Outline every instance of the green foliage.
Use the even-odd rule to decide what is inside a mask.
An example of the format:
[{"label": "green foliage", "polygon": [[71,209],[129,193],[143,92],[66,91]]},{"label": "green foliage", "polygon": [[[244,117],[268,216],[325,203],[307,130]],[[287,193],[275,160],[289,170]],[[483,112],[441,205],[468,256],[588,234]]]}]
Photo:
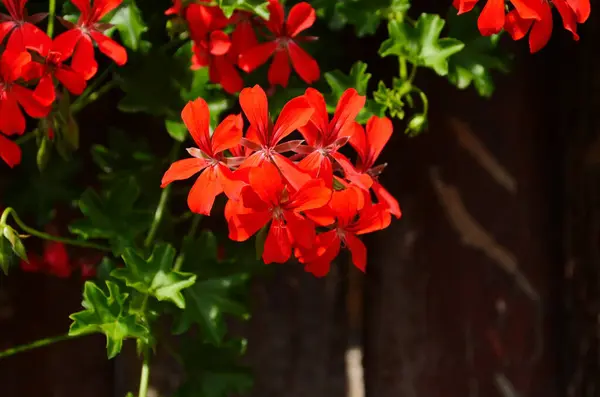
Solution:
[{"label": "green foliage", "polygon": [[175,249],[171,246],[167,244],[158,244],[154,248],[150,257],[146,260],[138,255],[133,249],[127,247],[122,257],[127,267],[114,270],[111,274],[114,278],[124,281],[127,286],[135,289],[143,294],[152,296],[161,301],[170,301],[181,309],[185,308],[185,302],[181,291],[193,285],[197,276],[192,274],[179,272],[173,270],[173,264],[176,253]]},{"label": "green foliage", "polygon": [[21,236],[14,229],[7,225],[0,225],[1,236],[0,237],[0,268],[6,275],[13,260],[13,254],[17,256],[24,261],[28,261],[27,253],[21,240]]},{"label": "green foliage", "polygon": [[231,17],[234,11],[238,10],[243,11],[251,12],[266,20],[269,18],[268,1],[262,0],[217,0],[216,3],[222,10],[227,18]]},{"label": "green foliage", "polygon": [[151,47],[151,43],[142,39],[142,36],[148,29],[144,21],[140,10],[137,5],[135,0],[125,0],[109,19],[109,23],[115,26],[119,33],[121,40],[125,46],[134,51],[146,51]]},{"label": "green foliage", "polygon": [[186,238],[183,247],[184,259],[182,269],[197,274],[196,284],[183,291],[187,305],[180,316],[176,326],[175,332],[179,334],[188,331],[193,324],[198,325],[205,340],[216,345],[222,342],[226,332],[225,315],[230,314],[242,318],[249,318],[248,308],[237,298],[241,287],[245,285],[248,280],[248,274],[243,272],[234,272],[235,260],[221,261],[217,260],[217,246],[216,239],[212,233],[204,232],[198,239]]},{"label": "green foliage", "polygon": [[135,246],[136,238],[148,228],[149,224],[148,215],[136,212],[134,205],[140,193],[138,185],[134,179],[130,178],[121,181],[113,185],[110,189],[99,194],[92,189],[85,190],[79,201],[79,207],[85,218],[73,222],[69,228],[71,232],[81,236],[86,239],[107,239],[115,255],[121,255],[126,247]]},{"label": "green foliage", "polygon": [[440,38],[441,32],[446,22],[437,15],[423,13],[419,18],[414,26],[407,21],[402,22],[395,20],[388,21],[388,28],[389,38],[383,42],[379,50],[379,54],[383,57],[394,55],[404,58],[416,66],[424,66],[433,69],[438,75],[443,76],[447,75],[448,71],[448,58],[462,49],[464,45],[461,41],[451,38]]},{"label": "green foliage", "polygon": [[251,389],[253,382],[251,374],[249,370],[237,364],[239,357],[245,352],[246,344],[245,340],[231,340],[218,347],[205,343],[200,343],[192,339],[186,339],[182,345],[183,361],[186,374],[186,379],[179,389],[175,394],[175,397],[225,397],[244,394]]},{"label": "green foliage", "polygon": [[479,94],[484,97],[490,97],[494,90],[494,85],[492,75],[493,70],[505,73],[508,72],[508,57],[500,51],[498,47],[501,34],[489,36],[482,36],[477,29],[476,18],[477,14],[473,12],[458,16],[456,10],[451,10],[448,15],[449,35],[464,42],[465,46],[462,50],[449,58],[449,67],[448,80],[460,89],[465,89],[472,84]]},{"label": "green foliage", "polygon": [[128,313],[128,294],[121,292],[117,284],[107,281],[106,285],[108,290],[107,294],[93,282],[89,281],[85,283],[83,295],[84,299],[81,305],[86,309],[70,316],[73,321],[69,331],[69,335],[78,335],[92,333],[103,333],[107,340],[107,350],[109,359],[115,357],[121,350],[123,341],[127,338],[134,338],[144,341],[149,340],[149,330],[144,324],[140,323],[136,316]]}]

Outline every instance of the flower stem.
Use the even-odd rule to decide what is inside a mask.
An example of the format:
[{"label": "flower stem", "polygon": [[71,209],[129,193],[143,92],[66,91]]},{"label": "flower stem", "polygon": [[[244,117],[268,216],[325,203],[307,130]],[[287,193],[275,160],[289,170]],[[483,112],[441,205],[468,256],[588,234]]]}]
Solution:
[{"label": "flower stem", "polygon": [[[149,248],[154,240],[164,214],[172,188],[171,185],[169,185],[163,189],[160,196],[159,202],[155,211],[153,220],[149,231],[144,242],[144,247]],[[176,141],[173,146],[170,153],[169,158],[170,162],[174,161],[179,151],[181,143]]]},{"label": "flower stem", "polygon": [[[200,223],[204,216],[201,214],[195,214],[192,221],[190,228],[186,237],[190,238],[195,236]],[[185,257],[185,256],[183,249],[177,257],[173,269],[175,271],[181,270]]]},{"label": "flower stem", "polygon": [[15,355],[24,352],[49,345],[59,342],[68,340],[84,336],[89,334],[83,334],[71,335],[65,334],[67,335],[61,335],[38,340],[30,343],[18,346],[12,347],[0,352],[0,359]]},{"label": "flower stem", "polygon": [[114,66],[112,64],[108,67],[97,77],[94,80],[85,90],[71,105],[71,113],[75,114],[84,108],[90,103],[96,100],[103,94],[107,92],[117,84],[112,80],[108,82],[103,86],[99,89],[98,89],[105,79],[108,77]]},{"label": "flower stem", "polygon": [[39,231],[28,226],[21,220],[14,209],[8,206],[4,211],[0,219],[0,226],[5,225],[8,219],[8,216],[11,215],[16,224],[26,233],[42,239],[63,243],[68,245],[77,246],[85,248],[91,248],[107,252],[111,252],[110,248],[105,246],[90,242],[70,239],[52,235],[44,232]]},{"label": "flower stem", "polygon": [[49,0],[48,24],[47,27],[47,35],[51,38],[52,38],[54,30],[55,15],[56,9],[56,0]]},{"label": "flower stem", "polygon": [[143,358],[140,380],[139,390],[138,397],[147,397],[149,384],[150,366],[149,354],[145,351]]}]

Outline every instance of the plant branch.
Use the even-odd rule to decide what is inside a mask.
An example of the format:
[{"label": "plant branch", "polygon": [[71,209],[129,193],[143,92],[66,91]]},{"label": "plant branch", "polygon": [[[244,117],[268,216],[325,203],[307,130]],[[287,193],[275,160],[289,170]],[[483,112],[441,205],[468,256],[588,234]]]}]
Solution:
[{"label": "plant branch", "polygon": [[49,0],[48,24],[47,27],[47,35],[51,38],[52,38],[54,30],[55,15],[56,9],[56,0]]},{"label": "plant branch", "polygon": [[[193,218],[191,223],[190,228],[186,237],[190,238],[195,236],[200,223],[204,216],[200,214],[195,214]],[[177,257],[173,269],[175,272],[181,270],[185,256],[183,249]]]},{"label": "plant branch", "polygon": [[83,336],[90,334],[84,334],[70,335],[66,334],[42,339],[26,344],[13,347],[0,352],[0,359],[15,355],[24,352],[35,349],[63,341],[77,338]]},{"label": "plant branch", "polygon": [[12,215],[12,217],[16,224],[26,233],[42,239],[63,243],[69,245],[87,248],[91,248],[108,252],[112,252],[109,247],[90,242],[60,237],[36,230],[26,225],[19,217],[14,209],[8,206],[4,211],[0,220],[0,226],[5,225],[8,219],[8,216]]},{"label": "plant branch", "polygon": [[143,360],[141,373],[138,397],[147,397],[149,384],[150,367],[149,356],[148,352],[146,351],[143,356]]},{"label": "plant branch", "polygon": [[112,64],[108,67],[97,77],[94,80],[85,90],[71,105],[71,113],[75,114],[84,108],[90,103],[98,99],[102,95],[112,89],[116,84],[113,79],[105,84],[105,85],[98,89],[105,79],[107,78],[114,67],[114,65]]}]

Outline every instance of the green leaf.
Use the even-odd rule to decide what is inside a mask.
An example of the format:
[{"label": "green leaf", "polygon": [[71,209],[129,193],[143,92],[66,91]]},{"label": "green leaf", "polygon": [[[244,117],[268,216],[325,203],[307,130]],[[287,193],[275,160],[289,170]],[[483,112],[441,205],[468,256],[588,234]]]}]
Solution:
[{"label": "green leaf", "polygon": [[45,135],[41,136],[41,141],[39,145],[36,157],[36,161],[39,171],[41,172],[46,169],[46,167],[51,157],[52,151],[52,143],[49,138]]},{"label": "green leaf", "polygon": [[246,340],[231,340],[218,347],[208,344],[203,344],[189,338],[184,340],[182,344],[183,362],[186,375],[186,379],[176,393],[174,397],[227,397],[233,395],[244,395],[252,388],[253,380],[251,373],[248,369],[237,364],[240,357],[246,350]]},{"label": "green leaf", "polygon": [[251,12],[266,20],[269,18],[269,14],[268,7],[269,2],[265,0],[217,0],[217,4],[221,9],[227,18],[230,18],[233,14],[234,11],[238,10]]},{"label": "green leaf", "polygon": [[117,284],[107,281],[108,294],[91,281],[87,281],[84,286],[82,306],[86,309],[70,316],[73,322],[69,330],[69,335],[78,335],[90,333],[103,333],[107,340],[108,359],[115,357],[121,350],[123,341],[127,338],[134,338],[148,340],[149,336],[149,329],[144,325],[139,323],[136,316],[128,313],[126,302],[128,295],[120,291]]},{"label": "green leaf", "polygon": [[181,309],[185,309],[185,301],[181,291],[193,285],[197,277],[190,273],[184,273],[172,270],[176,253],[175,249],[171,246],[167,244],[158,244],[154,248],[150,257],[146,260],[138,255],[133,249],[127,248],[122,257],[127,267],[115,270],[110,274],[115,278],[124,281],[127,286],[131,287],[144,294],[153,296],[160,301],[169,301],[173,303]]},{"label": "green leaf", "polygon": [[180,142],[184,141],[187,135],[187,129],[184,123],[180,121],[166,119],[165,122],[165,126],[170,136],[174,139]]},{"label": "green leaf", "polygon": [[464,45],[461,41],[451,38],[440,38],[440,34],[446,22],[436,14],[421,14],[414,27],[406,21],[402,22],[395,20],[388,21],[388,28],[389,38],[383,42],[379,50],[379,54],[383,57],[393,55],[405,58],[416,66],[424,66],[433,69],[438,75],[443,76],[447,75],[448,71],[448,58],[452,55],[462,50]]},{"label": "green leaf", "polygon": [[6,276],[8,275],[9,269],[13,262],[14,257],[12,248],[8,240],[0,237],[0,268]]},{"label": "green leaf", "polygon": [[122,180],[100,195],[91,189],[85,191],[79,201],[79,207],[85,218],[73,222],[69,228],[71,232],[79,235],[86,239],[100,238],[108,240],[115,255],[121,255],[127,247],[135,245],[135,239],[149,227],[149,215],[136,212],[134,206],[140,193],[137,183],[134,178]]},{"label": "green leaf", "polygon": [[137,6],[135,0],[125,0],[121,6],[116,11],[109,21],[109,23],[116,26],[122,41],[125,46],[135,51],[142,50],[144,51],[150,49],[151,43],[141,39],[142,35],[148,30],[148,28],[143,20],[141,12]]},{"label": "green leaf", "polygon": [[343,1],[317,0],[311,3],[317,10],[318,16],[329,20],[329,27],[333,30],[340,30],[348,24],[354,25],[356,34],[360,37],[374,34],[379,26],[382,19],[388,17],[388,15],[394,7],[394,4],[400,0],[349,0]]},{"label": "green leaf", "polygon": [[465,46],[462,50],[449,58],[449,67],[448,80],[460,89],[465,89],[472,84],[482,97],[490,97],[495,89],[492,76],[493,70],[505,73],[509,71],[509,57],[503,52],[498,47],[501,34],[489,36],[482,36],[477,28],[477,13],[468,13],[458,16],[456,10],[452,9],[449,13],[448,18],[449,30],[448,34],[464,42]]},{"label": "green leaf", "polygon": [[186,238],[184,242],[184,260],[182,269],[189,272],[193,272],[198,276],[195,285],[183,291],[186,303],[186,308],[180,315],[175,331],[178,334],[186,332],[192,325],[197,324],[206,340],[214,344],[220,344],[226,332],[225,315],[230,314],[245,319],[249,316],[248,308],[244,305],[245,301],[239,297],[241,287],[245,287],[249,277],[246,273],[237,271],[232,261],[219,262],[217,258],[216,249],[216,240],[211,232],[204,232],[199,239]]}]

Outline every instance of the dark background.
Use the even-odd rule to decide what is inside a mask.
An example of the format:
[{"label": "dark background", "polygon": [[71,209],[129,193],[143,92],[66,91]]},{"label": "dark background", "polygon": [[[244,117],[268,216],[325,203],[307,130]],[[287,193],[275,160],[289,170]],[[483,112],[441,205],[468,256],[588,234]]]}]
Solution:
[{"label": "dark background", "polygon": [[[382,158],[389,163],[382,181],[402,204],[403,216],[386,230],[366,237],[370,256],[366,276],[342,263],[325,279],[317,280],[294,265],[279,265],[272,275],[253,280],[253,319],[235,328],[250,339],[247,360],[255,372],[256,384],[252,397],[345,397],[347,390],[345,353],[350,346],[362,350],[366,397],[438,397],[600,396],[599,348],[600,240],[600,71],[597,41],[600,36],[600,22],[595,12],[581,30],[582,41],[573,43],[556,18],[552,43],[538,55],[528,55],[526,42],[505,44],[517,57],[511,75],[497,75],[497,90],[491,100],[480,99],[472,89],[460,92],[429,72],[418,75],[417,82],[427,93],[431,101],[430,130],[416,138],[407,138],[400,123]],[[0,396],[5,397],[53,396],[120,397],[136,389],[139,367],[131,344],[120,358],[107,362],[103,336],[90,336],[0,360]],[[67,331],[69,314],[80,309],[81,282],[15,272],[0,281],[0,349]],[[398,70],[375,56],[380,37],[348,43],[355,58],[368,62],[375,79],[389,79]],[[108,117],[118,117],[114,100],[108,97],[78,117],[90,143],[98,127]],[[178,383],[177,367],[159,353],[152,372],[154,386],[169,391]],[[149,121],[135,119],[136,127],[163,134]]]}]

